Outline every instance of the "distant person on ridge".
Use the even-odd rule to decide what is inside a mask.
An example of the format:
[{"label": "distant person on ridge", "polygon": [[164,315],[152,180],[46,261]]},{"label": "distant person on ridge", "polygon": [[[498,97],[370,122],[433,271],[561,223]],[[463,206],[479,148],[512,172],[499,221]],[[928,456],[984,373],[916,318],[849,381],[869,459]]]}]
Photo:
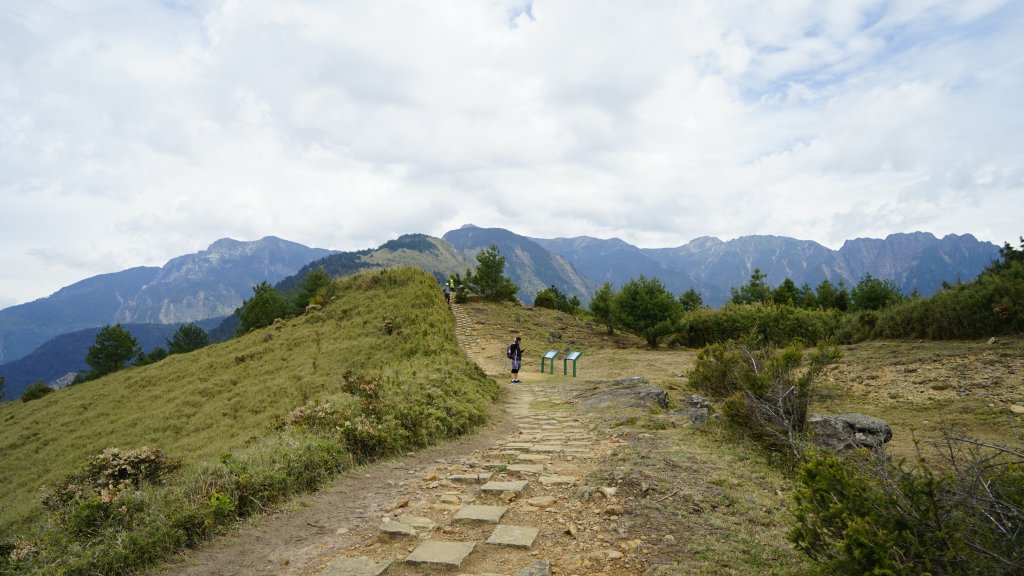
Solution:
[{"label": "distant person on ridge", "polygon": [[525,350],[521,347],[521,336],[516,336],[515,340],[509,346],[507,350],[507,355],[510,360],[511,358],[511,383],[521,383],[521,380],[517,377],[521,367],[522,356]]},{"label": "distant person on ridge", "polygon": [[446,302],[446,303],[450,304],[450,290],[448,284],[443,285],[443,291]]}]

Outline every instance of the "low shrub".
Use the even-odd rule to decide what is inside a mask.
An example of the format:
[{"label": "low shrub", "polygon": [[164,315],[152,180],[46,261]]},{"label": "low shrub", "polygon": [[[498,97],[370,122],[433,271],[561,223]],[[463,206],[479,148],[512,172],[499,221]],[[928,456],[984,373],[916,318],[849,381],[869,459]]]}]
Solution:
[{"label": "low shrub", "polygon": [[941,472],[920,460],[912,466],[861,450],[848,460],[829,453],[812,453],[798,470],[793,512],[795,524],[788,536],[797,548],[819,563],[820,574],[851,575],[973,575],[998,576],[1024,573],[1024,456],[1019,452],[948,437],[941,451]]},{"label": "low shrub", "polygon": [[43,382],[39,381],[29,385],[24,391],[21,397],[22,402],[27,402],[41,398],[55,391],[55,390]]},{"label": "low shrub", "polygon": [[1024,331],[1024,264],[1013,262],[998,270],[983,274],[971,283],[950,286],[930,298],[906,301],[885,310],[879,317],[872,336],[882,338],[910,338],[955,339],[985,338],[995,335],[1017,334]]},{"label": "low shrub", "polygon": [[843,314],[836,310],[809,310],[785,305],[754,303],[750,304],[729,304],[717,310],[703,308],[684,314],[674,341],[689,347],[698,347],[729,340],[735,340],[753,332],[764,340],[777,346],[783,346],[796,339],[813,344],[832,338],[839,327]]},{"label": "low shrub", "polygon": [[701,351],[689,375],[689,381],[698,390],[718,399],[724,399],[723,412],[727,420],[737,429],[773,449],[786,449],[799,456],[804,443],[803,433],[816,379],[826,366],[839,360],[839,349],[832,345],[821,344],[808,354],[799,343],[794,343],[782,350],[764,341],[757,335],[751,335],[741,340],[711,345]]}]

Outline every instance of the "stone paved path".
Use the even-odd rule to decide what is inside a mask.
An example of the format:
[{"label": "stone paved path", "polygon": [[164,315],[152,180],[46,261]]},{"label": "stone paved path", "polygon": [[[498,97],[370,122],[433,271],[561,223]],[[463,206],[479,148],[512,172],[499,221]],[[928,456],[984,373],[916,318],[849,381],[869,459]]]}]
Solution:
[{"label": "stone paved path", "polygon": [[[414,575],[444,573],[485,576],[496,574],[524,576],[551,574],[552,563],[560,563],[560,573],[599,573],[624,554],[615,550],[597,551],[577,541],[581,530],[576,524],[582,506],[576,497],[596,461],[613,449],[614,441],[597,437],[579,417],[556,408],[562,400],[557,384],[538,375],[524,373],[525,385],[506,384],[509,400],[508,409],[519,429],[485,451],[449,461],[438,461],[432,469],[424,470],[413,495],[397,503],[392,510],[381,511],[382,521],[379,531],[365,540],[361,547],[324,560],[315,576]],[[457,334],[469,357],[493,376],[507,383],[503,360],[484,353],[496,344],[478,341],[463,305],[453,305]],[[601,505],[615,512],[614,495]],[[630,574],[630,570],[616,570],[609,573]]]}]

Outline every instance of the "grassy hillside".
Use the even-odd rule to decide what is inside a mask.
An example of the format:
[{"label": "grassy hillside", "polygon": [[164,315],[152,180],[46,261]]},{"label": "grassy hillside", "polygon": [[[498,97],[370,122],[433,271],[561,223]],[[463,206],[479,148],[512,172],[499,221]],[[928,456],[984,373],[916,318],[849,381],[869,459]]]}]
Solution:
[{"label": "grassy hillside", "polygon": [[389,438],[388,448],[398,450],[464,432],[483,422],[499,391],[495,383],[474,367],[458,348],[449,311],[433,277],[416,269],[367,272],[341,281],[340,297],[324,308],[195,352],[173,356],[151,366],[130,369],[26,403],[13,402],[0,405],[0,504],[0,539],[9,540],[41,517],[40,486],[61,479],[107,447],[136,448],[151,445],[184,460],[185,469],[198,469],[221,462],[226,454],[246,450],[279,433],[297,407],[331,404],[337,412],[361,419],[360,407],[370,405],[357,387],[372,388],[373,401],[411,404],[398,408],[416,416],[415,427],[406,423],[403,437]]},{"label": "grassy hillside", "polygon": [[452,274],[462,274],[469,268],[476,268],[477,262],[454,250],[450,244],[439,239],[420,234],[408,234],[383,244],[380,248],[364,256],[361,261],[370,265],[388,268],[403,266],[409,266],[428,271],[438,278],[446,278]]}]

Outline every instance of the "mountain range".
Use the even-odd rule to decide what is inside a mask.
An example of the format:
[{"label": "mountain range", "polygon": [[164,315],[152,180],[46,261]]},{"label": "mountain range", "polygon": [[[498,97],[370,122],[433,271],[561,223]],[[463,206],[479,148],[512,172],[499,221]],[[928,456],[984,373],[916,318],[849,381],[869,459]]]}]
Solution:
[{"label": "mountain range", "polygon": [[825,279],[837,285],[840,280],[851,288],[868,274],[876,278],[893,281],[904,294],[932,295],[946,283],[972,280],[991,262],[998,257],[998,246],[978,240],[971,235],[948,235],[940,239],[927,232],[890,234],[884,239],[850,239],[838,250],[833,250],[815,242],[775,236],[747,236],[725,241],[710,237],[702,237],[675,248],[641,249],[617,239],[603,240],[587,237],[545,239],[534,239],[538,244],[570,261],[588,277],[599,283],[609,282],[617,287],[640,275],[659,278],[671,292],[679,293],[692,287],[702,294],[705,304],[717,307],[729,301],[731,288],[746,284],[756,268],[767,275],[765,281],[775,287],[789,277],[799,286],[805,283],[813,287]]},{"label": "mountain range", "polygon": [[[85,359],[89,347],[93,345],[101,327],[92,327],[56,336],[23,357],[0,366],[0,375],[4,375],[3,397],[16,399],[32,382],[43,381],[57,388],[69,383],[77,373],[89,369]],[[123,324],[122,326],[135,337],[142,350],[148,352],[158,347],[168,349],[168,342],[181,324]],[[222,322],[220,317],[195,322],[197,326],[209,332]]]},{"label": "mountain range", "polygon": [[257,241],[245,242],[229,239],[218,240],[202,251],[173,258],[162,267],[140,267],[92,277],[63,288],[50,296],[0,310],[0,363],[20,359],[56,335],[116,323],[153,324],[173,324],[229,315],[252,293],[252,287],[262,281],[274,283],[294,273],[309,262],[330,254],[330,250],[309,247],[274,237],[266,237]]},{"label": "mountain range", "polygon": [[[616,288],[642,275],[659,280],[676,295],[692,287],[701,293],[705,304],[717,307],[728,301],[731,288],[746,284],[756,268],[767,275],[766,282],[773,287],[788,279],[815,287],[824,279],[852,287],[866,275],[894,282],[904,292],[930,296],[945,284],[972,280],[999,255],[999,247],[966,234],[939,237],[923,232],[890,235],[884,239],[853,239],[835,251],[815,242],[775,236],[747,236],[727,241],[705,236],[672,248],[640,248],[620,240],[585,237],[545,239],[525,237],[504,229],[466,225],[437,238],[422,234],[405,234],[374,249],[337,253],[269,237],[251,243],[221,238],[206,250],[172,259],[163,268],[141,267],[85,279],[37,301],[0,310],[0,361],[0,374],[17,373],[19,382],[25,378],[24,364],[10,366],[55,336],[116,322],[171,325],[232,315],[258,282],[267,281],[284,291],[294,289],[308,272],[320,267],[336,277],[371,268],[414,266],[431,272],[439,280],[475,267],[475,254],[494,244],[506,261],[505,273],[519,288],[520,301],[531,305],[538,291],[551,286],[586,303],[597,288],[606,281]],[[60,343],[45,346],[46,355],[32,358],[32,366],[45,366],[47,354],[59,354]],[[213,338],[230,336],[234,327],[230,319],[210,333]],[[41,372],[32,380],[49,378]],[[6,396],[14,397],[11,385]]]}]

